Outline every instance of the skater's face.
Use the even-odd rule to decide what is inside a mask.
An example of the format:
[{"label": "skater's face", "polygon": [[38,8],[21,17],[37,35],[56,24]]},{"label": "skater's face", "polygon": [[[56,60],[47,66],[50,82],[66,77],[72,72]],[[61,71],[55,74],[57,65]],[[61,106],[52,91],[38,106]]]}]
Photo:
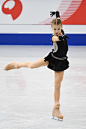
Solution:
[{"label": "skater's face", "polygon": [[54,35],[59,35],[61,32],[62,27],[60,23],[59,25],[55,25],[51,26],[51,27],[53,31]]}]

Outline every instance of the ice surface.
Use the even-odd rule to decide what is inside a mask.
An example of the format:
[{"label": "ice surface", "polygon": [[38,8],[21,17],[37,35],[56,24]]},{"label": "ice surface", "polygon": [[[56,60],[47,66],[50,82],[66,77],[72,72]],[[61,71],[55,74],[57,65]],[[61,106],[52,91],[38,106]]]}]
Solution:
[{"label": "ice surface", "polygon": [[67,70],[65,72],[61,87],[60,96],[60,105],[61,103],[60,110],[61,112],[64,117],[63,122],[58,121],[50,119],[52,112],[54,104],[54,71],[51,70],[46,67],[42,67],[34,69],[26,68],[17,69],[8,71],[3,70],[5,66],[9,63],[16,61],[23,62],[34,62],[44,57],[51,51],[53,47],[51,46],[0,46],[0,129],[54,129],[85,129],[86,127],[86,47],[84,46],[69,46],[69,50],[68,55],[70,63],[70,68]]}]

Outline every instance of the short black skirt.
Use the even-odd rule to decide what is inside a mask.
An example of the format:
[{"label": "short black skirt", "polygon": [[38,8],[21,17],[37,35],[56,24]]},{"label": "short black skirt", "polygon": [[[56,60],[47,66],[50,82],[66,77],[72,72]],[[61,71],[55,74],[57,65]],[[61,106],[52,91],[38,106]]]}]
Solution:
[{"label": "short black skirt", "polygon": [[45,57],[44,58],[45,63],[47,60],[49,63],[49,65],[47,67],[52,70],[57,71],[63,71],[67,69],[68,67],[69,69],[69,63],[67,59],[62,60],[56,59],[53,57],[52,57],[51,53],[53,52],[51,52]]}]

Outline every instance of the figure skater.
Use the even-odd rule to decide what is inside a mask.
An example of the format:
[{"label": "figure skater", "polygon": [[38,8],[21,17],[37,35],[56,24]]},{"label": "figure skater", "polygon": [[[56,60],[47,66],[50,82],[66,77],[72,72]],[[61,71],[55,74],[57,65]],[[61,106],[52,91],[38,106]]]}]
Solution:
[{"label": "figure skater", "polygon": [[42,58],[39,60],[33,63],[31,62],[26,62],[20,63],[15,61],[15,62],[8,64],[5,68],[6,72],[8,70],[14,69],[18,69],[22,67],[25,67],[33,69],[33,68],[37,68],[42,66],[46,66],[50,69],[54,71],[55,75],[55,82],[54,99],[55,102],[54,107],[52,113],[52,118],[54,119],[63,120],[63,116],[60,111],[60,105],[59,101],[60,97],[60,91],[61,83],[63,79],[64,71],[65,70],[68,68],[69,68],[69,61],[67,60],[68,58],[67,56],[68,46],[66,38],[68,38],[66,34],[65,36],[63,29],[62,28],[62,24],[59,13],[58,11],[52,11],[54,12],[50,12],[51,17],[52,16],[56,14],[56,19],[53,20],[51,24],[51,28],[53,31],[53,35],[51,37],[51,41],[53,45],[54,49],[52,49],[52,50],[46,57]]}]

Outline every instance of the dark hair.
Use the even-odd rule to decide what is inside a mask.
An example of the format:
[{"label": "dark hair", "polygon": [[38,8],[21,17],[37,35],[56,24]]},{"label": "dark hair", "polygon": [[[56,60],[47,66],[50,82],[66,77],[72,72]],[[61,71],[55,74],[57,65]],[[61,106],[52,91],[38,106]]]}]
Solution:
[{"label": "dark hair", "polygon": [[58,19],[54,19],[51,23],[51,26],[56,25],[57,25],[61,24],[62,27],[62,24],[62,23],[60,18],[56,18]]}]

